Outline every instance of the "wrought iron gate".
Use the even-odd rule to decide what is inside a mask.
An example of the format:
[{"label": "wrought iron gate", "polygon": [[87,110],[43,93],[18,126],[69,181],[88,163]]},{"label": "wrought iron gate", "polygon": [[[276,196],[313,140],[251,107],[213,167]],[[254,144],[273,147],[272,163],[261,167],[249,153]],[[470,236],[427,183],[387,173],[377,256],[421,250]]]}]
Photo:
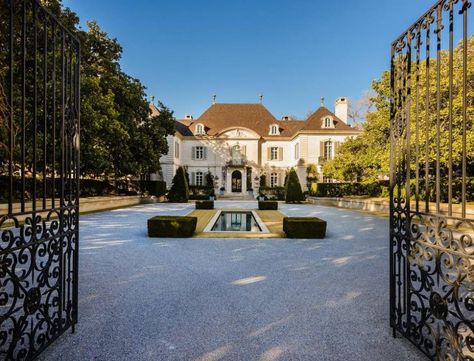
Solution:
[{"label": "wrought iron gate", "polygon": [[13,360],[32,360],[66,330],[77,323],[79,212],[79,159],[80,95],[79,84],[80,62],[80,45],[78,39],[36,0],[0,0],[0,359]]},{"label": "wrought iron gate", "polygon": [[471,12],[471,1],[467,0],[440,0],[392,44],[392,58],[391,81],[392,92],[391,117],[390,301],[390,320],[395,336],[397,332],[406,337],[432,360],[474,360],[474,212],[468,203],[474,201],[474,37],[470,35],[468,26]]}]

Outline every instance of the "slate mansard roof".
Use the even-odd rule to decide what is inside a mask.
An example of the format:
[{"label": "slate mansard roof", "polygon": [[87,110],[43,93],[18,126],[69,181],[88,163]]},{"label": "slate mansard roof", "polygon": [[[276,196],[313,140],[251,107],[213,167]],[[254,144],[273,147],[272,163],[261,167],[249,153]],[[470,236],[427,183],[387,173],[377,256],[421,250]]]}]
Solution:
[{"label": "slate mansard roof", "polygon": [[[211,136],[218,136],[222,131],[233,128],[246,128],[253,131],[262,137],[269,138],[286,138],[295,136],[299,132],[324,130],[328,132],[353,131],[357,132],[358,130],[346,124],[325,107],[320,107],[305,120],[279,120],[272,115],[262,104],[229,104],[219,103],[211,105],[198,119],[188,119],[178,120],[176,126],[177,132],[184,136],[191,136],[195,134],[197,124],[201,124],[205,126],[206,135]],[[334,128],[323,128],[323,120],[328,116],[332,118],[334,123]],[[278,125],[280,130],[280,135],[270,135],[269,130],[272,125]]]}]

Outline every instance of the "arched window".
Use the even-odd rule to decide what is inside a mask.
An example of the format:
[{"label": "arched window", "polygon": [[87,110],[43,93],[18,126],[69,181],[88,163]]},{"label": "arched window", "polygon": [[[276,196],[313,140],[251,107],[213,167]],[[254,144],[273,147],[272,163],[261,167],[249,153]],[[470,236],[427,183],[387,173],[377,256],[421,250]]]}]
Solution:
[{"label": "arched window", "polygon": [[324,156],[326,160],[331,160],[333,156],[333,145],[332,141],[326,141],[324,144]]},{"label": "arched window", "polygon": [[196,134],[197,134],[201,135],[205,133],[204,125],[202,124],[197,124],[196,129]]},{"label": "arched window", "polygon": [[271,125],[270,130],[270,135],[278,135],[279,133],[279,129],[278,125]]}]

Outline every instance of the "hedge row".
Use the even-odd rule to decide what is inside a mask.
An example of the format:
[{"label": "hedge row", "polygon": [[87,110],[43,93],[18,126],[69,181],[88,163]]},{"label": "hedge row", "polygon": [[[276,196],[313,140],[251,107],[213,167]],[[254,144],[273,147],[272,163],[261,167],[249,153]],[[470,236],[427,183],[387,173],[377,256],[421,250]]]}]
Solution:
[{"label": "hedge row", "polygon": [[311,239],[320,239],[324,238],[326,234],[327,222],[316,217],[284,217],[283,222],[283,230],[288,238]]},{"label": "hedge row", "polygon": [[189,186],[189,198],[192,200],[209,200],[210,196],[214,197],[215,193],[214,188],[211,188],[207,186],[198,186],[192,185],[194,186]]},{"label": "hedge row", "polygon": [[197,222],[197,217],[169,216],[155,216],[157,217],[150,218],[147,223],[148,229],[148,236],[151,237],[191,237],[194,233],[196,228]]},{"label": "hedge row", "polygon": [[[319,197],[335,197],[356,196],[389,197],[389,186],[388,182],[379,182],[375,183],[309,183],[308,190],[309,195]],[[419,199],[425,200],[427,196],[430,202],[436,202],[436,183],[434,179],[430,179],[428,186],[428,194],[426,193],[425,180],[421,179],[418,185],[418,193]],[[462,179],[458,177],[453,179],[452,188],[453,198],[453,202],[457,203],[461,202],[462,196]],[[474,201],[474,177],[470,177],[466,179],[466,201]],[[448,203],[448,180],[444,178],[440,180],[440,196],[441,202]],[[415,200],[416,184],[416,179],[410,180],[411,198]],[[406,195],[406,188],[404,184],[400,193],[404,196]]]},{"label": "hedge row", "polygon": [[259,210],[277,210],[278,208],[278,202],[276,201],[260,201],[259,200],[258,205]]},{"label": "hedge row", "polygon": [[309,195],[319,197],[333,197],[356,196],[370,196],[374,197],[381,196],[385,193],[383,192],[388,192],[388,184],[386,185],[382,183],[311,183],[308,187],[309,191]]},{"label": "hedge row", "polygon": [[214,209],[214,201],[208,200],[198,200],[197,202],[196,200],[195,207],[197,209],[206,209],[204,210]]},{"label": "hedge row", "polygon": [[[129,181],[118,181],[113,184],[105,180],[85,179],[80,179],[80,197],[102,196],[113,195],[137,195],[139,187],[137,182]],[[61,190],[61,179],[55,178],[53,188],[53,178],[46,178],[46,198],[52,197],[53,189],[56,197],[59,197]],[[8,200],[9,176],[0,176],[0,201],[5,202]],[[22,193],[22,179],[15,176],[13,184],[13,193],[14,201],[20,201]],[[25,178],[25,199],[32,200],[32,191],[34,182],[32,178]],[[36,192],[38,199],[43,197],[43,179],[36,179]],[[65,192],[67,193],[69,188],[75,185],[65,182]]]},{"label": "hedge row", "polygon": [[285,200],[285,188],[283,187],[268,187],[264,186],[266,187],[260,187],[259,192],[260,196],[266,198],[264,199],[277,200],[281,200],[281,201]]},{"label": "hedge row", "polygon": [[162,196],[166,194],[167,188],[166,182],[162,181],[149,181],[141,180],[138,182],[139,186],[139,187],[142,192],[146,191],[149,195],[158,197]]}]

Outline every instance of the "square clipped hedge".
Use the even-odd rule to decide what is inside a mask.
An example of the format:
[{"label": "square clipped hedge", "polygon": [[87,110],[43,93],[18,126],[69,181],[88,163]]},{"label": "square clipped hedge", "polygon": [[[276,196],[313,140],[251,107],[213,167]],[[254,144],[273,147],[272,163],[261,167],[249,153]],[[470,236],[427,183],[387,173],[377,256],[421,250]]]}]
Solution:
[{"label": "square clipped hedge", "polygon": [[288,238],[311,239],[320,239],[325,238],[327,225],[327,222],[316,217],[284,217],[283,222],[283,230]]},{"label": "square clipped hedge", "polygon": [[210,209],[214,209],[214,201],[210,200],[204,200],[200,201],[196,201],[195,208],[198,209],[205,209],[209,210]]},{"label": "square clipped hedge", "polygon": [[276,201],[260,201],[259,200],[258,205],[259,210],[278,210],[278,202]]},{"label": "square clipped hedge", "polygon": [[195,231],[197,223],[197,217],[177,216],[158,216],[148,219],[148,237],[168,237],[172,238],[181,237],[192,237]]}]

